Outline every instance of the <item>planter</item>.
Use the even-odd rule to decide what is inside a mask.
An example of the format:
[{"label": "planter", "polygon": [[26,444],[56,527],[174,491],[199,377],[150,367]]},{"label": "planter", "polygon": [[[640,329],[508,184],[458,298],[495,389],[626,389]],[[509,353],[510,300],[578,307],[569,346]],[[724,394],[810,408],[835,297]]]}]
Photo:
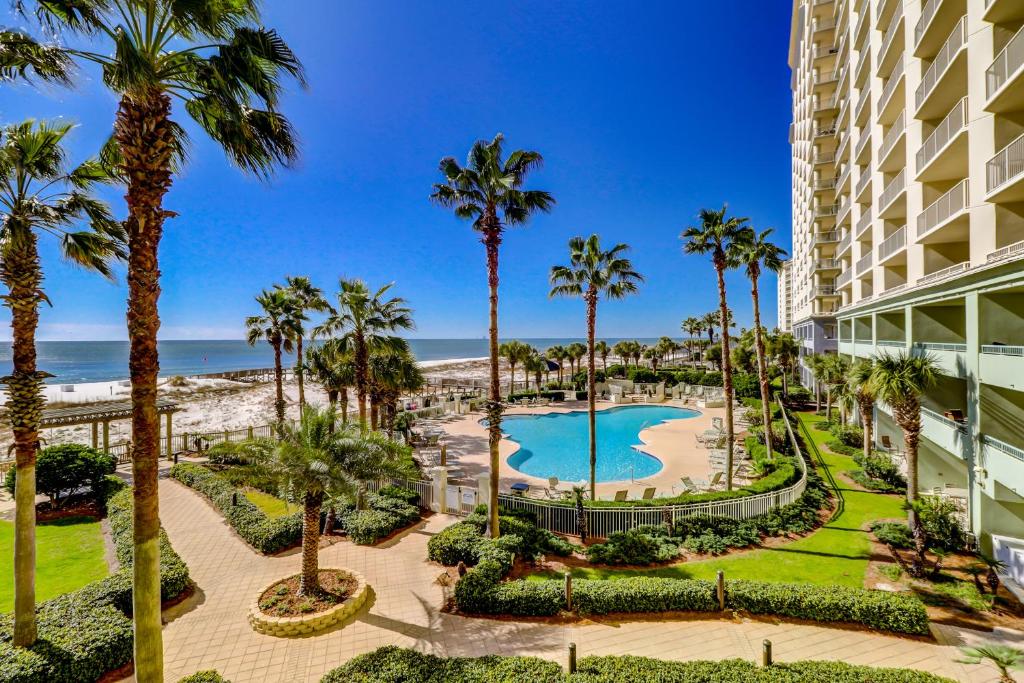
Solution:
[{"label": "planter", "polygon": [[341,568],[321,568],[347,573],[357,581],[357,587],[344,601],[324,611],[304,615],[281,617],[277,617],[266,614],[259,609],[260,596],[282,580],[277,580],[260,590],[249,609],[248,620],[252,628],[259,633],[279,637],[293,637],[306,635],[327,629],[343,621],[356,613],[365,603],[370,593],[370,588],[363,576],[356,572]]}]

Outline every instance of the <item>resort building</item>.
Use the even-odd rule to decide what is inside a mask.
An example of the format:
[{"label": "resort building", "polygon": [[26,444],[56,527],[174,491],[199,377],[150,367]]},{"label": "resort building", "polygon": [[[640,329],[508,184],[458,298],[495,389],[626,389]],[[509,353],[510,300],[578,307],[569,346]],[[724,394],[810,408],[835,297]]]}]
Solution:
[{"label": "resort building", "polygon": [[793,332],[792,265],[793,261],[787,260],[782,263],[782,268],[778,274],[778,322],[777,326],[780,331],[791,333]]},{"label": "resort building", "polygon": [[[793,77],[793,317],[809,352],[818,348],[818,334],[837,333],[836,351],[850,359],[901,350],[933,355],[944,373],[938,387],[923,397],[921,487],[957,498],[985,550],[996,536],[1024,537],[1024,31],[1024,0],[794,0],[789,59]],[[878,439],[898,449],[903,437],[886,407],[877,408]]]}]

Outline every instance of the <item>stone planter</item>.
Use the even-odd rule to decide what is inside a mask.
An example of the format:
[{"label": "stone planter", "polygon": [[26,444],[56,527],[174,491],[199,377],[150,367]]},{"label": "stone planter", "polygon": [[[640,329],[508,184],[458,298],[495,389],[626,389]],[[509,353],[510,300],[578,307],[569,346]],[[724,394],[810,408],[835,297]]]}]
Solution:
[{"label": "stone planter", "polygon": [[259,609],[259,600],[263,593],[282,579],[277,580],[260,590],[249,609],[248,620],[253,630],[262,634],[280,637],[291,637],[307,635],[329,628],[343,621],[354,614],[365,604],[370,592],[370,588],[361,574],[347,569],[326,567],[325,569],[346,572],[358,582],[354,592],[342,602],[325,611],[311,614],[287,617],[276,617],[265,614]]}]

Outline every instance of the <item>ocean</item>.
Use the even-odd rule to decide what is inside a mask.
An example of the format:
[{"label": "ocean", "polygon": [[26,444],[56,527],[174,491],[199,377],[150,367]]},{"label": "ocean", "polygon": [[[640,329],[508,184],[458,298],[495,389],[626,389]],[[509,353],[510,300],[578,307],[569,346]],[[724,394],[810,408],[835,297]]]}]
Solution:
[{"label": "ocean", "polygon": [[[38,368],[55,376],[46,383],[75,383],[123,380],[128,378],[127,368],[129,348],[128,341],[37,341]],[[251,347],[243,340],[168,340],[159,342],[161,375],[190,375],[269,367],[273,364],[272,349],[264,342]],[[409,339],[410,346],[418,361],[432,361],[487,357],[487,339]],[[551,346],[586,341],[581,338],[520,338],[542,351]],[[0,377],[11,373],[11,342],[0,342]],[[658,339],[637,339],[642,343],[654,343]],[[620,339],[605,338],[611,345]],[[290,365],[295,362],[292,355],[286,362]]]}]

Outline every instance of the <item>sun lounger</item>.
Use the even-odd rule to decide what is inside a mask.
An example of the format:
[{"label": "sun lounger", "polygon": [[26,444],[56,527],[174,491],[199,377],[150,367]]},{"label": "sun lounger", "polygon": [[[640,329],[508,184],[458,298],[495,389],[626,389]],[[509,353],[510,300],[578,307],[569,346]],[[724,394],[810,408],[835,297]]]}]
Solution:
[{"label": "sun lounger", "polygon": [[629,491],[624,490],[616,492],[614,498],[614,502],[624,502],[627,500],[628,492]]},{"label": "sun lounger", "polygon": [[724,485],[723,479],[725,475],[724,472],[716,472],[714,476],[708,484],[708,489],[712,490],[720,486]]},{"label": "sun lounger", "polygon": [[697,486],[690,477],[682,477],[681,482],[685,489],[687,493],[695,493],[699,492],[699,488]]},{"label": "sun lounger", "polygon": [[648,501],[653,500],[656,490],[657,489],[653,487],[649,487],[651,488],[646,488],[643,492],[642,496],[642,500]]}]

